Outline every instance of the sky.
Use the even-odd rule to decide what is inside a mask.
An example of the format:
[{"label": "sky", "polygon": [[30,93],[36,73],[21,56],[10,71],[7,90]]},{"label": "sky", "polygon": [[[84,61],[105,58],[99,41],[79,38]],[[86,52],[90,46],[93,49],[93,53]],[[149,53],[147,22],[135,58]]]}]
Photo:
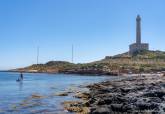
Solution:
[{"label": "sky", "polygon": [[40,49],[39,54],[39,63],[44,63],[51,60],[71,61],[72,55],[72,45],[74,45],[74,63],[84,63],[98,60],[102,59],[106,56],[110,56],[128,51],[129,44],[134,43],[136,36],[136,23],[135,19],[138,14],[142,17],[142,42],[149,43],[151,50],[165,50],[165,13],[164,0],[0,0],[0,70],[10,69],[28,66],[32,64],[36,64],[37,60],[37,46]]}]

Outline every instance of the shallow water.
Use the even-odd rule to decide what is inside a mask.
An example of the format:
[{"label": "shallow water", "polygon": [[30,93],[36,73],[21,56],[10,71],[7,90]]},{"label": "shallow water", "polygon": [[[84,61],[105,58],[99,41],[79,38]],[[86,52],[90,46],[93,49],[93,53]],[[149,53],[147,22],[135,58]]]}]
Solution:
[{"label": "shallow water", "polygon": [[[89,84],[106,80],[112,80],[118,77],[102,76],[85,76],[75,75],[55,74],[50,74],[30,73],[25,73],[23,82],[16,82],[16,80],[19,76],[19,73],[7,72],[0,72],[0,114],[2,113],[9,114],[27,114],[32,113],[37,114],[44,113],[48,113],[48,114],[53,112],[60,113],[68,113],[63,108],[62,103],[63,101],[72,100],[78,100],[72,96],[74,95],[70,93],[68,96],[56,96],[55,94],[62,92],[69,91],[78,91],[84,88],[81,87],[88,84]],[[32,95],[37,95],[42,97],[40,98],[33,98]]]}]

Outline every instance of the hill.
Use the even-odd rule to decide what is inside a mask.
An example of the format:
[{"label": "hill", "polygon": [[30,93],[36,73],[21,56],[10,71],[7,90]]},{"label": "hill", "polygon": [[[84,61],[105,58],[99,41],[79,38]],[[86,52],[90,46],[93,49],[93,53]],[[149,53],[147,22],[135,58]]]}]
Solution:
[{"label": "hill", "polygon": [[55,73],[60,72],[66,70],[68,70],[68,68],[72,68],[76,65],[68,62],[62,61],[50,61],[44,64],[34,64],[30,66],[23,68],[15,69],[12,71],[27,72],[42,72]]},{"label": "hill", "polygon": [[100,74],[114,75],[118,75],[118,73],[131,73],[150,72],[154,72],[165,71],[165,52],[161,51],[140,51],[142,52],[137,52],[135,53],[131,56],[129,56],[128,52],[121,54],[120,54],[113,56],[108,56],[101,60],[89,63],[83,64],[75,64],[63,61],[51,61],[45,64],[41,64],[35,65],[37,64],[24,68],[16,69],[16,71],[35,72],[39,72],[58,73],[65,73],[92,74]]},{"label": "hill", "polygon": [[106,57],[106,58],[100,61],[96,62],[98,64],[104,64],[102,65],[107,68],[104,69],[109,70],[118,70],[118,71],[123,73],[134,72],[136,73],[141,72],[152,72],[165,70],[165,52],[161,51],[148,51],[144,50],[144,51],[137,52],[135,53],[131,56],[128,55],[128,52],[126,53],[121,54],[110,57]]}]

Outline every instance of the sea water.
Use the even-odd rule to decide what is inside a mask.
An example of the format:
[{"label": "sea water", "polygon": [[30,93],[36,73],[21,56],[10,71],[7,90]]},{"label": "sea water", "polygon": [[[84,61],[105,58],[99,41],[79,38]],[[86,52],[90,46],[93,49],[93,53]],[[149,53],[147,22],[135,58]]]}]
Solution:
[{"label": "sea water", "polygon": [[[66,111],[65,111],[62,105],[62,102],[66,101],[75,100],[79,100],[72,96],[74,96],[74,94],[70,94],[67,96],[57,96],[56,94],[70,90],[74,91],[79,91],[85,87],[85,85],[94,83],[107,80],[112,80],[116,78],[117,77],[103,76],[90,76],[86,75],[80,76],[82,75],[60,74],[54,74],[34,73],[24,73],[24,81],[20,82],[15,81],[19,78],[20,74],[15,72],[0,72],[0,114],[28,114],[35,113],[33,114],[48,113],[70,113]],[[32,98],[32,95],[43,96],[40,98]]]}]

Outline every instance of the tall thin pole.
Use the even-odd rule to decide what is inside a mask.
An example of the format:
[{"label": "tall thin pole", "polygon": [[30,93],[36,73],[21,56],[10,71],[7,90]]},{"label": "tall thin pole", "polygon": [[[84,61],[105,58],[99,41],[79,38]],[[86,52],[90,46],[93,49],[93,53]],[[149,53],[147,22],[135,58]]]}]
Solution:
[{"label": "tall thin pole", "polygon": [[72,64],[74,61],[74,47],[72,43]]},{"label": "tall thin pole", "polygon": [[37,66],[39,62],[39,47],[37,47]]}]

